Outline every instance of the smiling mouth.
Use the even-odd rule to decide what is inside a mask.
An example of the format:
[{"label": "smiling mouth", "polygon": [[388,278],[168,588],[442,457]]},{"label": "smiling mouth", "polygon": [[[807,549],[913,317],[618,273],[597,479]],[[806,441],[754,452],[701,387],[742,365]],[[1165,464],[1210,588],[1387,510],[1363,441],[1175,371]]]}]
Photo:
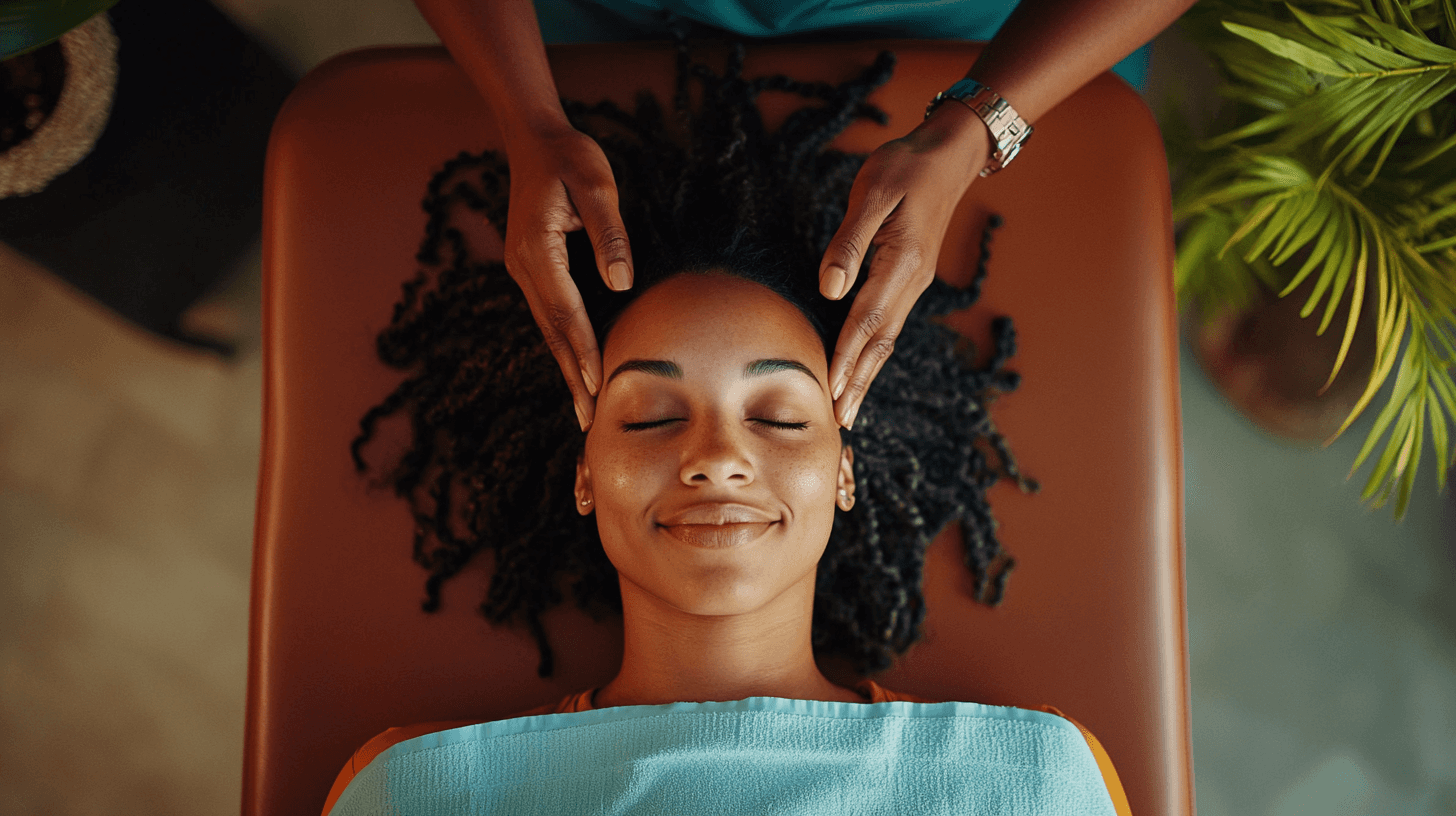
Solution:
[{"label": "smiling mouth", "polygon": [[667,534],[688,545],[706,549],[724,549],[743,546],[756,540],[778,521],[742,523],[657,525]]}]

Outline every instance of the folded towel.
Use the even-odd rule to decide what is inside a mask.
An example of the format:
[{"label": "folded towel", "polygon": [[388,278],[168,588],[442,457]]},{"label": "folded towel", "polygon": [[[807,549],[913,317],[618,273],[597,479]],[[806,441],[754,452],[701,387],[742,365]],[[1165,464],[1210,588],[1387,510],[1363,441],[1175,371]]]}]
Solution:
[{"label": "folded towel", "polygon": [[1114,816],[1114,806],[1086,740],[1071,722],[1049,713],[970,703],[845,703],[756,697],[738,701],[619,707],[488,722],[426,735],[391,746],[355,776],[331,812],[336,816],[375,814],[745,814],[1055,814],[1059,816]]}]

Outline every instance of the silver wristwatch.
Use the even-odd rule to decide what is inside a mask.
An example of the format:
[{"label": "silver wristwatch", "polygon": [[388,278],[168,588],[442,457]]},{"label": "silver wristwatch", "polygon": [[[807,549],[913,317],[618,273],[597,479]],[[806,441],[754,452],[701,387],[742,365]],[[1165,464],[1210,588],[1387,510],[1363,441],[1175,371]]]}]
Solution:
[{"label": "silver wristwatch", "polygon": [[1030,136],[1033,130],[1007,102],[991,89],[974,80],[964,79],[955,83],[947,90],[937,94],[926,107],[926,119],[945,99],[954,99],[965,104],[984,121],[989,130],[995,145],[986,167],[980,171],[980,176],[985,177],[1001,169],[1010,163]]}]

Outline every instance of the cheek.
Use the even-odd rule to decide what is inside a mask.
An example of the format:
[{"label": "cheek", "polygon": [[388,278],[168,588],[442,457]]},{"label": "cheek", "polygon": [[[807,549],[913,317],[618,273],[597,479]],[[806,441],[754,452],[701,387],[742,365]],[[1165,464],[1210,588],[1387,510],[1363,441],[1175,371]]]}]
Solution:
[{"label": "cheek", "polygon": [[778,492],[801,512],[824,513],[832,520],[839,465],[839,446],[836,442],[832,444],[816,445],[811,455],[806,455],[802,450],[782,458],[777,469]]},{"label": "cheek", "polygon": [[834,469],[821,465],[812,467],[803,466],[792,469],[787,475],[785,488],[794,495],[817,504],[832,499],[836,481]]},{"label": "cheek", "polygon": [[665,479],[676,477],[676,470],[670,467],[672,463],[659,456],[654,456],[642,445],[595,443],[589,436],[586,447],[585,460],[591,475],[591,484],[599,525],[603,530],[619,520],[635,519],[645,511],[647,498],[655,493]]}]

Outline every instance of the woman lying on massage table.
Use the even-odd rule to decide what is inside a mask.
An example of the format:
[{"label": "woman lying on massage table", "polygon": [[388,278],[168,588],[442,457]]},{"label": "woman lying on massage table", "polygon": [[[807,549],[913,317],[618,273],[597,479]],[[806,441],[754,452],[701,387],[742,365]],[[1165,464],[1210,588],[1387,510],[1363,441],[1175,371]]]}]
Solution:
[{"label": "woman lying on massage table", "polygon": [[[523,298],[500,264],[478,262],[451,218],[469,217],[461,202],[503,227],[508,193],[503,163],[493,155],[456,157],[431,183],[425,205],[431,217],[419,260],[443,269],[410,283],[378,345],[382,359],[412,375],[363,419],[354,450],[358,465],[380,419],[407,412],[414,444],[387,478],[411,502],[417,522],[415,557],[428,571],[426,609],[438,606],[441,585],[483,549],[493,555],[494,573],[482,610],[493,622],[524,621],[540,645],[543,676],[552,671],[552,651],[539,614],[561,600],[563,580],[583,608],[620,610],[624,629],[622,668],[611,682],[502,721],[425,724],[388,730],[362,747],[339,774],[324,813],[989,813],[1126,814],[1127,802],[1111,762],[1091,734],[1050,706],[1037,710],[922,700],[864,681],[849,689],[825,678],[815,656],[847,656],[865,673],[882,670],[917,639],[924,612],[920,580],[927,545],[948,522],[960,523],[979,600],[997,603],[1009,571],[984,494],[998,478],[1023,479],[985,409],[988,399],[1014,388],[1018,377],[1002,367],[1015,346],[1010,320],[997,320],[989,363],[975,369],[957,335],[932,319],[974,303],[985,265],[966,291],[937,282],[922,297],[849,433],[836,423],[826,367],[851,299],[826,301],[809,275],[836,227],[861,157],[824,149],[853,118],[879,115],[864,99],[889,76],[894,59],[886,53],[858,79],[833,88],[776,77],[745,81],[738,49],[722,77],[690,61],[683,45],[675,104],[689,147],[677,146],[655,101],[643,98],[636,112],[569,104],[574,126],[595,134],[614,165],[625,224],[635,238],[636,286],[611,293],[595,273],[592,251],[580,232],[568,239],[573,271],[601,343],[605,374],[590,431],[580,434],[570,398]],[[767,88],[824,100],[794,113],[775,133],[765,133],[753,97]],[[688,76],[702,80],[702,101],[690,113]]]}]

